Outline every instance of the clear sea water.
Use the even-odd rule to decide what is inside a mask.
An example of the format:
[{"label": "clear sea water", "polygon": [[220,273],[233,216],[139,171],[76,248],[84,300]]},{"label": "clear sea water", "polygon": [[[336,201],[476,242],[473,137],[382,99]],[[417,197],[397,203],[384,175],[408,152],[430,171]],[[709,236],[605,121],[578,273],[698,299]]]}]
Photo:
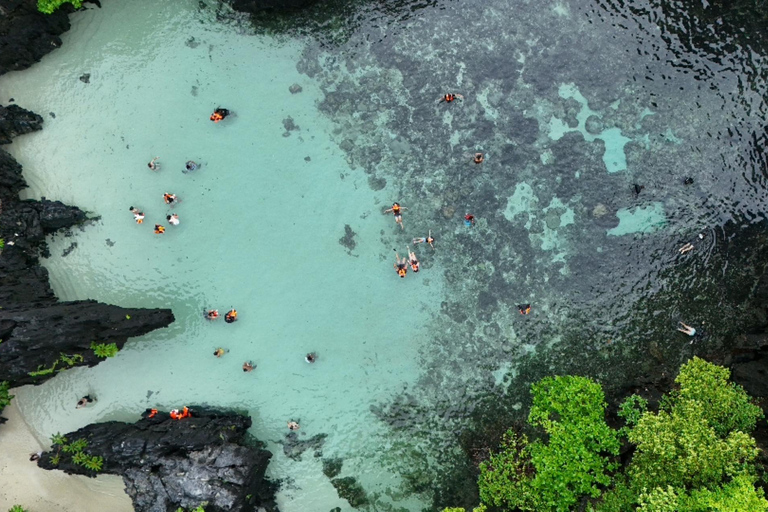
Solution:
[{"label": "clear sea water", "polygon": [[[44,261],[61,300],[91,298],[128,307],[170,307],[177,319],[169,328],[131,341],[121,353],[94,368],[68,371],[43,385],[16,393],[24,416],[42,438],[96,421],[135,420],[145,408],[205,404],[242,409],[254,418],[252,433],[275,453],[268,475],[282,483],[278,499],[283,512],[349,509],[322,472],[322,459],[342,458],[342,476],[355,476],[368,494],[372,510],[428,510],[440,483],[437,502],[472,500],[460,487],[468,481],[457,436],[482,414],[502,422],[524,408],[530,381],[548,372],[569,371],[591,375],[614,387],[659,364],[674,367],[693,353],[707,353],[728,342],[748,321],[750,274],[733,276],[733,232],[762,220],[766,198],[761,150],[764,84],[759,50],[732,38],[719,47],[660,6],[594,2],[463,2],[327,5],[297,18],[249,21],[212,2],[112,2],[76,15],[62,46],[33,68],[0,78],[0,95],[45,116],[44,131],[16,139],[9,149],[24,166],[29,198],[44,196],[80,206],[100,220],[49,240],[52,256]],[[399,280],[393,269],[394,253],[431,229],[438,239],[436,250],[419,245],[423,271]],[[283,453],[288,419],[301,422],[300,439],[326,434],[323,445],[294,460]],[[707,328],[708,338],[693,347],[673,334],[679,319]],[[237,324],[203,321],[202,308],[240,311]],[[403,233],[383,211],[395,200],[408,207]],[[215,126],[207,117],[220,104],[236,114]],[[465,94],[466,101],[440,106],[436,100],[448,90]],[[89,393],[99,398],[94,408],[75,410],[75,400]],[[697,248],[688,258],[679,258],[676,249],[691,240]],[[162,202],[163,192],[176,193],[182,202],[171,209]],[[130,205],[147,213],[144,225],[133,223]],[[189,158],[204,165],[192,174],[180,172]],[[354,233],[354,249],[341,244],[347,224]],[[468,162],[477,149],[488,153],[481,167]],[[520,316],[516,304],[532,303],[532,315]],[[152,173],[145,164],[158,155],[161,171]],[[465,211],[477,216],[477,226],[463,226]],[[170,211],[180,215],[179,227],[164,222]],[[156,221],[169,228],[162,237],[151,233]],[[251,374],[240,371],[246,359],[258,364]],[[310,350],[318,353],[316,365],[303,362]],[[211,354],[218,346],[230,351],[219,360]]]}]

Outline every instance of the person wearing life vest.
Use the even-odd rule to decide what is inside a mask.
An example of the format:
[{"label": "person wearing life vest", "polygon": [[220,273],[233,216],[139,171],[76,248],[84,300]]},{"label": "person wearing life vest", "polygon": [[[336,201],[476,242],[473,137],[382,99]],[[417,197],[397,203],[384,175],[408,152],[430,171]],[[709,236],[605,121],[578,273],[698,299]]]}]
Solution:
[{"label": "person wearing life vest", "polygon": [[397,273],[401,278],[405,278],[407,273],[407,262],[406,258],[400,258],[396,251],[396,261],[393,267],[396,269]]},{"label": "person wearing life vest", "polygon": [[213,355],[219,358],[221,357],[228,351],[223,348],[219,347],[214,351]]},{"label": "person wearing life vest", "polygon": [[143,212],[139,211],[140,210],[134,207],[132,205],[129,210],[134,216],[134,218],[137,224],[142,224],[145,216],[144,216]]},{"label": "person wearing life vest", "polygon": [[455,93],[447,93],[443,95],[442,95],[439,101],[439,103],[446,102],[446,103],[450,103],[454,101],[458,98],[463,100],[464,98],[461,94]]},{"label": "person wearing life vest", "polygon": [[407,248],[408,254],[408,258],[411,268],[415,274],[416,273],[419,272],[419,268],[420,264],[415,253],[408,246]]},{"label": "person wearing life vest", "polygon": [[228,323],[234,323],[237,319],[237,311],[233,308],[225,314],[225,322]]},{"label": "person wearing life vest", "polygon": [[401,229],[404,229],[402,218],[402,212],[408,209],[399,205],[396,201],[391,208],[384,210],[384,213],[393,213],[396,223],[400,225]]},{"label": "person wearing life vest", "polygon": [[184,406],[181,414],[179,419],[183,419],[186,418],[191,417],[191,413],[188,407],[186,406]]},{"label": "person wearing life vest", "polygon": [[169,414],[170,414],[170,418],[174,420],[178,420],[181,419],[181,415],[178,409],[172,409]]},{"label": "person wearing life vest", "polygon": [[163,197],[166,204],[171,204],[176,203],[177,199],[176,195],[168,193],[164,193]]},{"label": "person wearing life vest", "polygon": [[208,320],[214,320],[218,319],[220,315],[219,314],[218,310],[214,309],[210,309],[212,310],[204,310],[203,313],[204,317]]},{"label": "person wearing life vest", "polygon": [[527,315],[530,313],[531,309],[531,305],[529,304],[523,304],[521,305],[517,305],[517,307],[521,315]]},{"label": "person wearing life vest", "polygon": [[427,243],[428,244],[434,249],[434,245],[435,240],[431,235],[431,231],[430,229],[428,235],[429,236],[425,237],[414,238],[412,241],[413,244]]},{"label": "person wearing life vest", "polygon": [[484,159],[484,157],[483,153],[477,152],[479,153],[475,153],[473,157],[473,161],[475,164],[479,164],[483,163]]},{"label": "person wearing life vest", "polygon": [[464,216],[464,222],[467,227],[471,227],[475,225],[475,218],[472,214],[468,213]]},{"label": "person wearing life vest", "polygon": [[158,414],[158,410],[155,408],[151,408],[148,413],[147,418],[153,418]]},{"label": "person wearing life vest", "polygon": [[227,109],[222,108],[218,106],[214,111],[210,117],[210,120],[216,123],[220,122],[227,117],[231,112]]},{"label": "person wearing life vest", "polygon": [[154,233],[157,234],[164,234],[166,228],[164,226],[157,224],[155,226]]}]

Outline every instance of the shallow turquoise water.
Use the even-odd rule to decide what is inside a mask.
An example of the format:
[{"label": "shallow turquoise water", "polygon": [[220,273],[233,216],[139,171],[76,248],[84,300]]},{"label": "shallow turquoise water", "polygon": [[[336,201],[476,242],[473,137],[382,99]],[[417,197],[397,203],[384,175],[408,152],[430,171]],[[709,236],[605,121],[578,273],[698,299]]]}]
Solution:
[{"label": "shallow turquoise water", "polygon": [[[148,405],[179,406],[182,400],[245,408],[254,416],[254,433],[277,453],[269,474],[283,482],[280,499],[283,511],[347,509],[320,470],[320,459],[309,449],[298,462],[282,455],[286,420],[300,418],[302,438],[328,434],[321,456],[344,458],[343,476],[358,476],[377,510],[421,510],[433,497],[442,505],[473,505],[471,459],[489,445],[467,445],[466,429],[493,424],[500,430],[524,413],[529,383],[545,374],[570,372],[593,376],[611,388],[654,371],[672,371],[691,354],[708,355],[745,330],[754,281],[742,236],[762,236],[754,227],[768,204],[760,145],[765,109],[761,57],[739,46],[722,50],[728,59],[692,51],[685,35],[667,38],[665,29],[689,29],[659,5],[564,1],[545,7],[530,1],[484,0],[475,2],[469,21],[464,2],[326,3],[286,22],[262,18],[255,32],[244,20],[191,1],[169,7],[141,2],[141,8],[112,5],[77,16],[63,46],[33,69],[1,79],[2,93],[47,117],[45,131],[17,139],[11,148],[24,166],[32,198],[43,195],[76,204],[101,216],[100,222],[51,241],[53,257],[46,262],[60,298],[93,298],[128,306],[172,307],[178,319],[169,329],[132,342],[121,354],[94,369],[68,372],[40,387],[21,390],[23,411],[43,436],[101,419],[132,419]],[[392,252],[429,229],[438,237],[437,251],[420,247],[423,271],[401,282],[392,271]],[[166,191],[179,194],[181,225],[158,237],[150,226],[168,212],[160,196]],[[200,321],[201,308],[237,306],[242,320],[233,326]],[[675,337],[674,324],[707,325],[708,337],[694,346]],[[396,199],[408,207],[404,234],[381,211]],[[215,126],[207,117],[217,104],[235,110],[237,117]],[[87,391],[100,397],[97,408],[75,412],[73,402]],[[466,101],[440,106],[434,100],[447,90],[463,93]],[[145,209],[146,224],[136,227],[127,209],[131,204]],[[347,224],[357,233],[352,252],[339,244]],[[190,157],[205,164],[193,175],[179,172]],[[477,167],[468,160],[478,149],[487,153],[486,162]],[[239,371],[245,358],[259,364],[253,375]],[[681,258],[676,248],[692,240],[697,249]],[[478,218],[471,230],[460,221],[467,210]],[[151,173],[145,162],[161,157],[162,171]],[[307,366],[302,355],[318,350],[318,364]],[[532,314],[521,317],[515,305],[532,303]],[[210,353],[219,345],[231,351],[218,361]],[[300,95],[288,93],[293,82],[304,87]],[[91,73],[89,85],[77,80],[82,73]]]},{"label": "shallow turquoise water", "polygon": [[[22,412],[42,436],[71,430],[92,421],[136,418],[147,406],[176,407],[188,402],[244,408],[254,417],[253,433],[275,452],[270,475],[292,481],[280,496],[283,511],[348,508],[337,496],[310,451],[300,463],[285,458],[280,445],[291,419],[300,420],[302,438],[326,432],[323,456],[345,458],[343,475],[357,475],[371,492],[387,488],[391,477],[375,463],[387,432],[368,410],[371,404],[401,390],[420,375],[418,351],[441,296],[441,274],[433,267],[400,281],[393,270],[393,244],[381,242],[383,232],[393,237],[401,254],[416,232],[407,223],[404,235],[381,211],[395,200],[387,189],[372,193],[362,174],[351,169],[327,134],[334,128],[317,111],[318,89],[295,70],[301,43],[275,41],[214,24],[190,2],[180,10],[165,3],[147,2],[141,10],[113,3],[73,18],[74,25],[62,48],[30,71],[4,77],[3,92],[24,106],[46,115],[45,131],[15,140],[11,150],[23,165],[31,187],[27,196],[56,198],[98,214],[101,220],[69,236],[55,236],[47,261],[55,291],[64,300],[90,298],[126,306],[172,308],[177,320],[169,329],[132,341],[118,356],[92,369],[69,372],[42,386],[18,392]],[[200,310],[214,306],[224,313],[232,304],[240,311],[238,323],[204,322]],[[237,114],[216,126],[207,119],[211,110],[220,103]],[[74,400],[86,393],[96,394],[99,403],[92,409],[74,410]],[[348,223],[356,233],[354,250],[349,251],[339,243]],[[176,193],[183,202],[170,210],[162,201],[163,192]],[[145,223],[137,226],[127,208],[134,204],[146,213]],[[188,158],[204,164],[192,175],[180,172]],[[300,128],[285,138],[282,120],[290,116]],[[168,211],[179,213],[180,226],[170,226],[164,218]],[[161,170],[153,174],[145,163],[160,155]],[[163,237],[151,233],[155,221],[169,228]],[[240,371],[245,359],[258,364],[253,374]],[[220,345],[230,352],[218,360],[211,353]],[[317,364],[306,364],[304,354],[317,351]],[[293,83],[302,84],[303,92],[293,95],[288,90]],[[417,249],[427,265],[433,251]],[[89,85],[77,79],[86,71],[91,75]],[[78,245],[68,256],[60,256],[74,241]],[[192,35],[200,46],[187,45]]]}]

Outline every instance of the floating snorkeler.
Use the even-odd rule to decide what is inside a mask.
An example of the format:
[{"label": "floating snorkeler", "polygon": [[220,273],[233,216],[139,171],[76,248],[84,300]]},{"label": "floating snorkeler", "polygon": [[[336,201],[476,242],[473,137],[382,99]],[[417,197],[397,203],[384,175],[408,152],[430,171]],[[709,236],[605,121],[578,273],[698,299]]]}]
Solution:
[{"label": "floating snorkeler", "polygon": [[428,235],[427,237],[423,237],[415,238],[412,241],[413,244],[427,243],[428,244],[434,249],[434,244],[435,240],[431,235],[431,230],[429,230]]},{"label": "floating snorkeler", "polygon": [[129,210],[134,216],[134,218],[137,224],[142,224],[145,217],[143,212],[142,212],[137,208],[131,206]]},{"label": "floating snorkeler", "polygon": [[232,307],[225,315],[225,322],[228,323],[233,323],[238,320],[237,319],[237,311]]},{"label": "floating snorkeler", "polygon": [[483,153],[479,152],[477,153],[475,153],[472,159],[472,160],[475,164],[479,164],[483,163],[484,159],[484,157]]},{"label": "floating snorkeler", "polygon": [[467,227],[471,227],[475,225],[475,218],[473,214],[467,213],[464,217],[464,223]]},{"label": "floating snorkeler", "polygon": [[219,358],[221,357],[229,351],[225,349],[220,347],[214,351],[213,355]]},{"label": "floating snorkeler", "polygon": [[168,193],[164,193],[163,198],[165,203],[168,204],[173,204],[179,201],[176,195]]},{"label": "floating snorkeler", "polygon": [[247,361],[245,363],[244,361],[242,368],[244,373],[245,372],[252,372],[255,367],[255,366],[251,361]]},{"label": "floating snorkeler", "polygon": [[415,273],[419,272],[420,264],[416,255],[409,247],[407,247],[408,257],[409,262],[412,270]]},{"label": "floating snorkeler", "polygon": [[173,213],[172,214],[165,216],[168,221],[168,222],[175,226],[178,226],[180,222],[179,217],[177,214]]},{"label": "floating snorkeler", "polygon": [[186,174],[192,172],[201,168],[202,164],[196,162],[191,160],[188,160],[185,165],[185,169],[181,171]]},{"label": "floating snorkeler", "polygon": [[160,164],[156,163],[156,162],[159,158],[160,157],[155,157],[147,164],[149,169],[153,171],[158,171],[160,168]]},{"label": "floating snorkeler", "polygon": [[531,309],[531,304],[521,304],[523,305],[518,305],[516,306],[518,309],[521,315],[527,315],[530,313]]},{"label": "floating snorkeler", "polygon": [[164,226],[157,224],[156,224],[154,229],[154,233],[157,234],[164,234],[166,229]]},{"label": "floating snorkeler", "polygon": [[305,356],[305,360],[306,362],[311,364],[315,362],[317,360],[317,356],[316,353],[312,352],[310,353],[309,353]]},{"label": "floating snorkeler", "polygon": [[402,278],[406,278],[408,262],[406,258],[400,258],[398,253],[395,250],[396,256],[396,261],[394,265],[398,275]]},{"label": "floating snorkeler", "polygon": [[218,319],[220,315],[219,314],[218,310],[214,309],[208,310],[203,309],[203,315],[205,319],[210,320],[214,320]]},{"label": "floating snorkeler", "polygon": [[456,93],[447,93],[443,95],[442,95],[438,102],[438,103],[447,102],[445,103],[450,103],[456,100],[456,99],[460,99],[462,100],[464,99],[463,95]]},{"label": "floating snorkeler", "polygon": [[217,107],[211,115],[210,120],[217,123],[223,120],[231,114],[231,113],[228,109]]},{"label": "floating snorkeler", "polygon": [[402,207],[398,204],[400,203],[394,202],[391,208],[384,210],[385,214],[390,212],[394,214],[395,222],[400,225],[401,229],[405,230],[404,229],[402,218],[402,212],[408,208]]}]

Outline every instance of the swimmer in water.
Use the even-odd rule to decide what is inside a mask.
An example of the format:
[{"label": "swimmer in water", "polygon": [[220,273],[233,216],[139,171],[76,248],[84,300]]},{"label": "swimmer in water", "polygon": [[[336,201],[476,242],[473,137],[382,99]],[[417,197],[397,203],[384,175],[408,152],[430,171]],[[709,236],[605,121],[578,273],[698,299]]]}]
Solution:
[{"label": "swimmer in water", "polygon": [[131,206],[129,211],[134,215],[134,218],[137,224],[142,224],[145,217],[143,213],[136,208],[135,207]]},{"label": "swimmer in water", "polygon": [[172,213],[166,217],[169,223],[170,223],[175,226],[178,226],[180,221],[178,215],[174,213]]},{"label": "swimmer in water", "polygon": [[409,262],[412,269],[414,273],[420,272],[419,271],[420,264],[416,255],[409,247],[407,247],[408,257]]},{"label": "swimmer in water", "polygon": [[83,397],[77,402],[76,407],[78,409],[86,407],[92,403],[94,403],[96,400],[88,395],[87,395]]},{"label": "swimmer in water", "polygon": [[244,362],[242,368],[244,373],[245,372],[252,372],[255,367],[255,365],[250,361],[246,361],[248,362]]},{"label": "swimmer in water", "polygon": [[404,207],[401,207],[398,202],[394,202],[392,207],[384,211],[385,214],[390,212],[394,214],[395,222],[400,225],[402,231],[404,228],[402,218],[402,212],[408,208]]},{"label": "swimmer in water", "polygon": [[217,107],[214,111],[210,117],[210,120],[216,123],[221,121],[231,114],[228,109]]},{"label": "swimmer in water", "polygon": [[191,160],[186,162],[185,167],[185,169],[181,172],[186,173],[188,173],[196,170],[200,168],[202,164],[199,164]]},{"label": "swimmer in water", "polygon": [[463,100],[464,98],[461,94],[455,93],[447,93],[443,95],[439,99],[438,103],[447,102],[445,103],[450,103],[454,101],[458,98]]},{"label": "swimmer in water", "polygon": [[219,313],[217,309],[205,310],[204,308],[203,313],[204,317],[208,320],[215,320],[219,318]]},{"label": "swimmer in water", "polygon": [[692,337],[696,335],[696,329],[680,321],[677,330],[680,332],[687,334],[687,335]]},{"label": "swimmer in water", "polygon": [[157,224],[155,226],[154,233],[157,234],[164,234],[166,229],[164,226]]},{"label": "swimmer in water", "polygon": [[311,364],[315,362],[317,358],[317,357],[316,353],[312,352],[313,353],[309,353],[305,356],[305,360],[306,362]]},{"label": "swimmer in water", "polygon": [[213,355],[217,357],[218,358],[222,357],[228,351],[223,348],[219,347],[214,351]]},{"label": "swimmer in water", "polygon": [[467,227],[471,227],[475,225],[475,217],[471,214],[467,213],[464,217],[464,222]]},{"label": "swimmer in water", "polygon": [[427,243],[434,249],[434,245],[435,240],[431,235],[431,231],[430,229],[427,237],[414,238],[412,241],[413,244]]},{"label": "swimmer in water", "polygon": [[158,171],[160,168],[160,164],[156,163],[156,161],[160,158],[158,157],[154,157],[148,164],[148,168],[153,171]]},{"label": "swimmer in water", "polygon": [[529,304],[523,304],[521,305],[517,305],[517,307],[521,315],[527,315],[530,313],[531,309],[531,305]]},{"label": "swimmer in water", "polygon": [[225,315],[225,322],[228,323],[233,323],[238,320],[237,319],[237,311],[233,308],[231,308]]},{"label": "swimmer in water", "polygon": [[689,243],[687,243],[680,248],[678,250],[680,254],[684,254],[694,249],[694,248],[693,244]]},{"label": "swimmer in water", "polygon": [[177,202],[178,200],[176,195],[168,193],[164,193],[163,197],[166,204],[173,204]]},{"label": "swimmer in water", "polygon": [[406,258],[400,258],[396,251],[396,261],[394,265],[398,275],[402,278],[406,277],[408,263]]},{"label": "swimmer in water", "polygon": [[483,153],[477,152],[479,153],[475,153],[472,160],[475,164],[479,164],[483,163],[484,159],[484,157]]},{"label": "swimmer in water", "polygon": [[287,422],[287,424],[288,428],[292,431],[296,431],[300,429],[300,425],[296,422],[294,421],[291,421]]}]

